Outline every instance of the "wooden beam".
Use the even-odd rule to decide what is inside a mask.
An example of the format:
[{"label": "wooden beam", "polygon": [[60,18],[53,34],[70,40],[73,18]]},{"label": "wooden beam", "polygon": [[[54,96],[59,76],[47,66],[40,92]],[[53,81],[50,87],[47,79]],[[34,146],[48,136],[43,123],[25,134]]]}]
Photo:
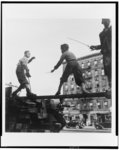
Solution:
[{"label": "wooden beam", "polygon": [[28,99],[34,99],[32,100],[41,99],[58,99],[73,98],[86,98],[101,97],[105,97],[110,99],[111,97],[111,93],[109,94],[105,93],[107,92],[103,92],[101,93],[92,93],[78,94],[63,95],[54,96],[56,95],[49,95],[37,96],[29,98],[27,97],[18,97],[15,99],[22,99],[20,100],[25,99],[23,100]]}]

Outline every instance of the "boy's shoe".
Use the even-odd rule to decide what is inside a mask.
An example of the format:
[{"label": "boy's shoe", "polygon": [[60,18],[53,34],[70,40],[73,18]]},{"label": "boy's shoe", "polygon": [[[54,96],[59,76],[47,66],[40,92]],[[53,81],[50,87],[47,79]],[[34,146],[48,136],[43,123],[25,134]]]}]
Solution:
[{"label": "boy's shoe", "polygon": [[27,97],[30,98],[36,98],[37,95],[33,93],[27,93]]},{"label": "boy's shoe", "polygon": [[14,91],[12,94],[12,97],[16,97],[17,95],[16,91],[15,93]]},{"label": "boy's shoe", "polygon": [[55,95],[56,96],[60,95],[60,91],[57,91]]}]

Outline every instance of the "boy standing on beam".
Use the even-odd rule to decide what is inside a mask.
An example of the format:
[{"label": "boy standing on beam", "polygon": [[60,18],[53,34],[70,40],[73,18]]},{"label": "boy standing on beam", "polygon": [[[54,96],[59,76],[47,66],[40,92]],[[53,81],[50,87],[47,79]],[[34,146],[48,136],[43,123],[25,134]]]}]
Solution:
[{"label": "boy standing on beam", "polygon": [[28,97],[37,96],[31,92],[30,85],[28,78],[32,77],[31,76],[29,72],[29,70],[27,64],[29,63],[34,59],[36,58],[34,57],[33,57],[30,59],[29,60],[31,53],[30,55],[30,50],[29,52],[28,50],[24,52],[24,56],[23,58],[19,60],[19,62],[17,66],[16,73],[18,80],[20,84],[20,85],[17,90],[12,93],[12,95],[13,97],[17,95],[18,92],[25,88],[27,93],[27,94]]},{"label": "boy standing on beam", "polygon": [[111,74],[111,59],[112,55],[111,57],[112,53],[112,27],[110,25],[110,19],[102,19],[102,22],[101,22],[104,26],[104,27],[103,31],[99,34],[100,40],[100,45],[94,45],[90,46],[91,50],[101,50],[101,52],[103,56],[103,60],[104,70],[105,74],[108,78],[110,89],[109,87],[108,91],[111,91],[111,77],[112,79]]},{"label": "boy standing on beam", "polygon": [[76,84],[79,86],[81,86],[83,94],[84,93],[90,93],[86,90],[85,85],[85,81],[82,75],[82,70],[80,66],[77,61],[76,57],[73,53],[68,50],[69,49],[69,45],[67,44],[62,44],[61,46],[61,50],[62,54],[60,59],[56,65],[55,65],[53,70],[50,71],[53,72],[62,64],[65,59],[67,63],[67,64],[65,69],[60,80],[60,82],[57,93],[56,94],[56,95],[60,95],[61,88],[64,82],[66,82],[69,76],[69,75],[73,74],[75,79]]}]

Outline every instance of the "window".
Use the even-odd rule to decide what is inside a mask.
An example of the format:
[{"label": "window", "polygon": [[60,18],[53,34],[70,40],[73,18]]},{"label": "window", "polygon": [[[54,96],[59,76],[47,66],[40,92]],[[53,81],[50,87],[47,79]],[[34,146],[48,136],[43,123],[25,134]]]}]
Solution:
[{"label": "window", "polygon": [[83,69],[84,67],[84,63],[83,62],[81,66],[82,66]]},{"label": "window", "polygon": [[104,88],[101,90],[104,92],[106,92],[106,89]]},{"label": "window", "polygon": [[90,62],[88,62],[88,67],[90,67]]},{"label": "window", "polygon": [[77,104],[76,108],[79,110],[80,110],[81,106],[80,104]]},{"label": "window", "polygon": [[103,59],[101,59],[100,61],[101,65],[103,63]]},{"label": "window", "polygon": [[108,108],[108,102],[106,100],[104,103],[105,108]]},{"label": "window", "polygon": [[71,89],[73,92],[74,88],[74,85],[72,83],[71,85]]},{"label": "window", "polygon": [[104,75],[104,69],[102,69],[101,74]]},{"label": "window", "polygon": [[91,103],[89,105],[91,110],[92,108],[93,110],[93,103]]},{"label": "window", "polygon": [[105,87],[106,85],[106,80],[102,80],[102,86]]},{"label": "window", "polygon": [[89,70],[88,73],[89,77],[91,74],[91,72]]},{"label": "window", "polygon": [[96,93],[99,93],[100,91],[101,90],[97,88],[96,91]]},{"label": "window", "polygon": [[97,103],[98,109],[101,109],[101,103],[99,102]]},{"label": "window", "polygon": [[95,70],[95,76],[98,76],[98,72],[99,71]]},{"label": "window", "polygon": [[94,65],[97,65],[97,60],[95,60],[94,63]]},{"label": "window", "polygon": [[99,87],[99,81],[97,79],[96,82],[94,83],[96,83],[95,87]]},{"label": "window", "polygon": [[86,104],[84,104],[83,107],[83,109],[86,109]]}]

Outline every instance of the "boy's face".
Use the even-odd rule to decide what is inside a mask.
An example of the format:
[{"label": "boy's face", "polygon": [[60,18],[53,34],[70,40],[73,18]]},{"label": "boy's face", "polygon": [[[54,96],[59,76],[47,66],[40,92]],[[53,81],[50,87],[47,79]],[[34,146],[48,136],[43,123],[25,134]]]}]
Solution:
[{"label": "boy's face", "polygon": [[29,58],[31,54],[29,53],[31,52],[28,52],[24,55],[28,58]]},{"label": "boy's face", "polygon": [[110,23],[109,20],[103,19],[102,20],[102,24],[106,27],[108,27]]}]

